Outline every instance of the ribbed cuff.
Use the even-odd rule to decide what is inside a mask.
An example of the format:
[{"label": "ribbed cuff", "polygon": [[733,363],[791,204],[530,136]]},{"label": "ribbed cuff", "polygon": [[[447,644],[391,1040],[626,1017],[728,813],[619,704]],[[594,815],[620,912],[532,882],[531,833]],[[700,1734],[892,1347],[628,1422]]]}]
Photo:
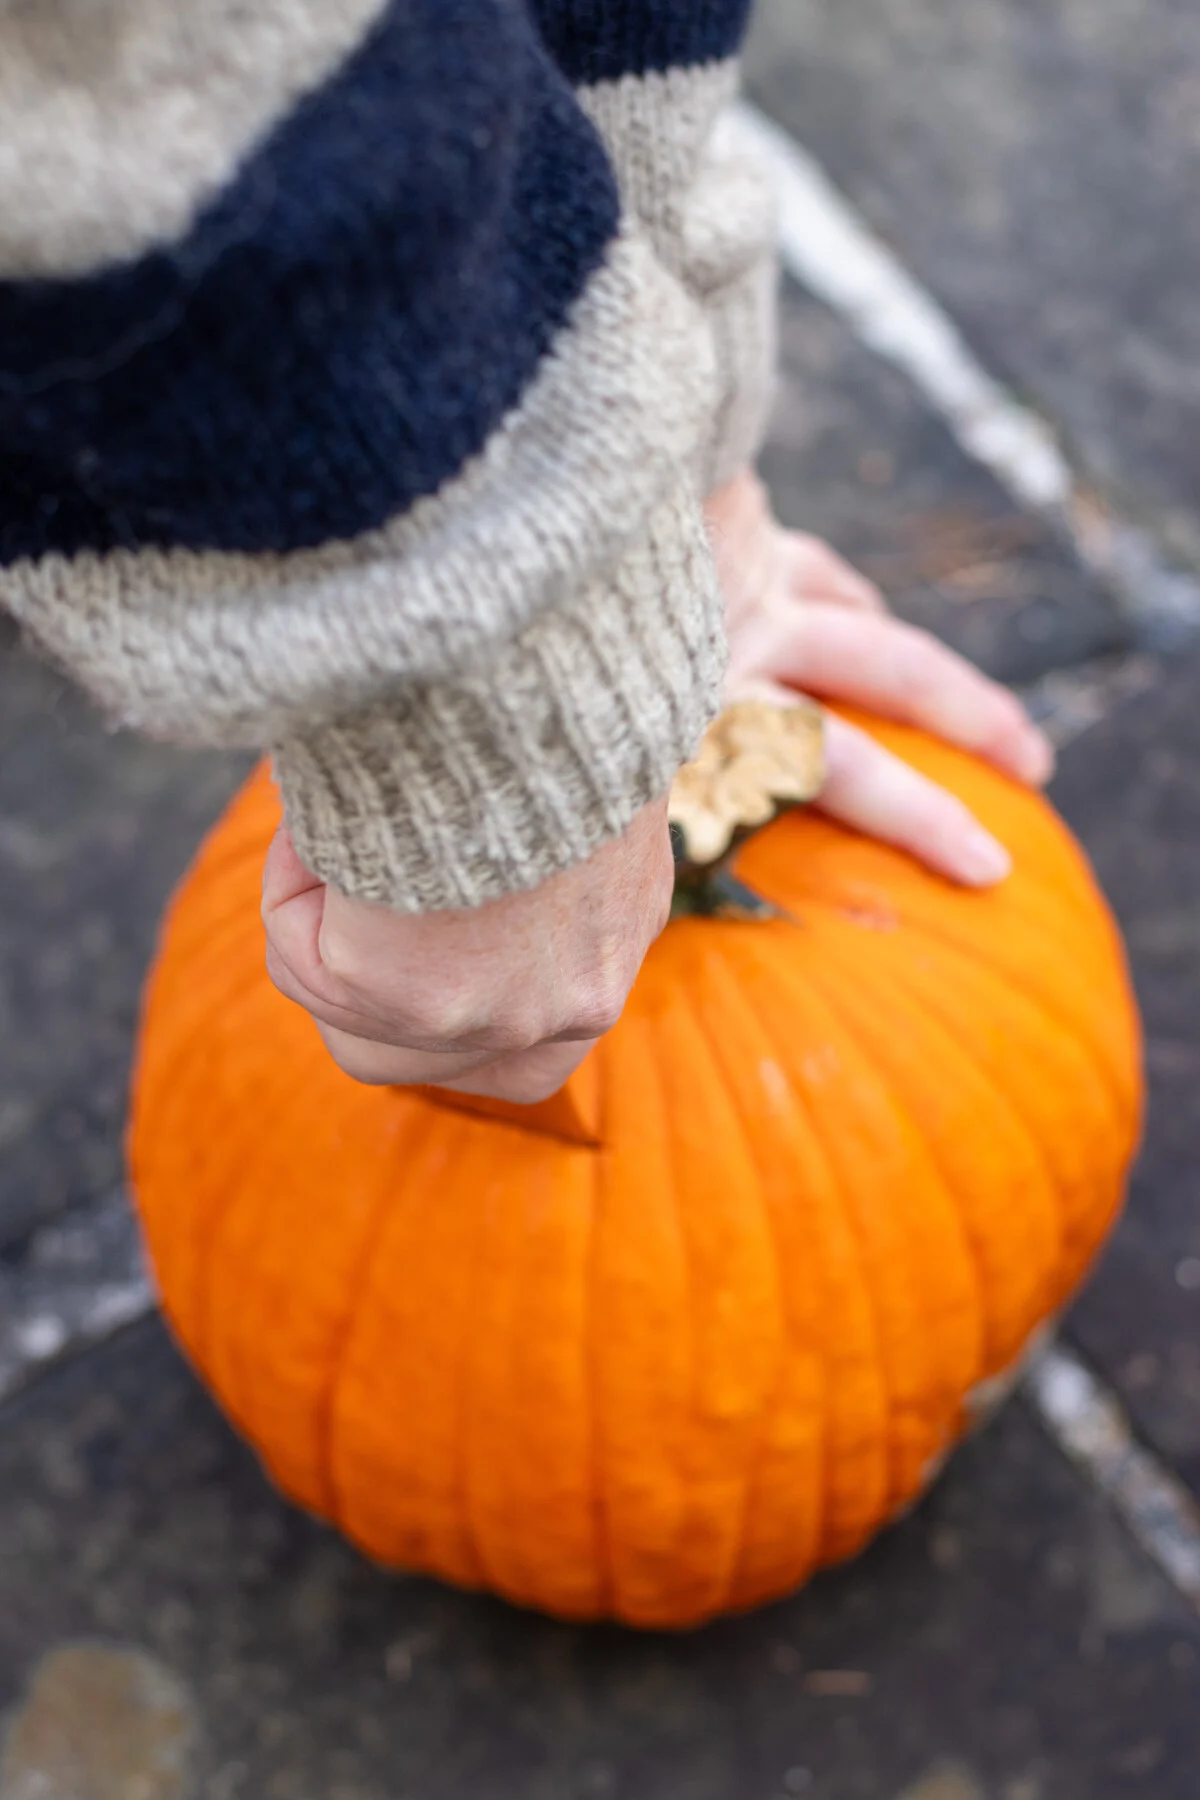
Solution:
[{"label": "ribbed cuff", "polygon": [[614,573],[568,608],[545,615],[517,639],[498,648],[493,661],[454,680],[407,688],[354,717],[276,746],[273,757],[298,855],[313,872],[348,895],[411,913],[474,906],[532,886],[580,861],[626,828],[641,807],[664,792],[718,708],[724,665],[723,607],[692,483],[682,482]]}]

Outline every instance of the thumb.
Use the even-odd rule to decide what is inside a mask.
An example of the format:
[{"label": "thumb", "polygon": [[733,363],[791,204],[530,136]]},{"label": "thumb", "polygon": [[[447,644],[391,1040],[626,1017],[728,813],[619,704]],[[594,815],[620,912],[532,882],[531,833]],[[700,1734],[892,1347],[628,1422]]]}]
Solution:
[{"label": "thumb", "polygon": [[269,847],[263,870],[262,907],[264,921],[282,906],[325,885],[301,861],[287,826],[281,824]]},{"label": "thumb", "polygon": [[277,956],[306,988],[319,993],[324,971],[319,945],[327,894],[326,886],[301,862],[286,826],[281,826],[270,845],[264,865],[261,916],[268,935],[268,961]]}]

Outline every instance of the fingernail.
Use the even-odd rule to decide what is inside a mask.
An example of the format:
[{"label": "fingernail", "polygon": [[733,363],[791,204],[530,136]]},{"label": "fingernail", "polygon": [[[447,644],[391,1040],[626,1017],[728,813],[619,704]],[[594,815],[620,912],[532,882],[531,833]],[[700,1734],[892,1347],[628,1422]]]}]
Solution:
[{"label": "fingernail", "polygon": [[1005,879],[1012,871],[1012,858],[1004,847],[982,828],[974,828],[963,841],[958,861],[962,876],[969,884],[977,886],[992,886]]},{"label": "fingernail", "polygon": [[1052,743],[1039,729],[1033,728],[1026,734],[1019,759],[1018,767],[1021,778],[1031,785],[1040,786],[1045,785],[1054,773],[1056,756]]}]

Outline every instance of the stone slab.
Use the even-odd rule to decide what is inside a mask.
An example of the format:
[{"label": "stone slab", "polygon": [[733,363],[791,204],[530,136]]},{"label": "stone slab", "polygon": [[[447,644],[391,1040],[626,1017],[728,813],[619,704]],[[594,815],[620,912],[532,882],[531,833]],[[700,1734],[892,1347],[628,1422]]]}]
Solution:
[{"label": "stone slab", "polygon": [[75,1644],[138,1653],[196,1724],[195,1800],[787,1800],[1131,1800],[1193,1800],[1200,1785],[1200,1617],[1186,1608],[1016,1403],[959,1457],[927,1502],[855,1565],[822,1578],[802,1595],[752,1616],[676,1637],[561,1626],[429,1582],[378,1573],[325,1529],[283,1506],[186,1372],[156,1322],[148,1322],[46,1377],[0,1410],[0,1712],[8,1709],[11,1736],[45,1695],[46,1659]]},{"label": "stone slab", "polygon": [[1047,672],[1119,649],[1131,641],[1131,626],[1044,522],[1018,510],[993,478],[960,450],[944,423],[927,408],[905,379],[865,351],[842,321],[789,281],[783,291],[779,396],[763,466],[781,515],[791,525],[821,534],[879,583],[897,612],[941,636],[1001,680],[1024,685]]},{"label": "stone slab", "polygon": [[75,691],[0,634],[0,1256],[18,1244],[30,1229],[77,1204],[110,1193],[122,1180],[121,1140],[129,1057],[140,982],[153,949],[159,917],[170,890],[246,764],[245,758],[185,753],[106,731]]},{"label": "stone slab", "polygon": [[1163,669],[1154,685],[1115,710],[1064,751],[1053,793],[1087,847],[1124,928],[1146,1024],[1150,1101],[1144,1149],[1133,1184],[1130,1208],[1111,1249],[1072,1318],[1072,1331],[1085,1351],[1122,1395],[1140,1428],[1200,1495],[1200,741],[1200,658],[1194,656]]},{"label": "stone slab", "polygon": [[1101,489],[1156,525],[1180,553],[1200,563],[1200,235],[1192,224],[1200,178],[1200,12],[1190,0],[1041,0],[1035,5],[999,4],[992,0],[760,0],[749,62],[754,96],[818,156],[856,205],[957,318],[984,363],[1060,425],[1074,456]]},{"label": "stone slab", "polygon": [[60,1645],[39,1666],[8,1731],[0,1773],[0,1800],[181,1800],[190,1779],[192,1720],[187,1693],[161,1664],[142,1652],[102,1643]]}]

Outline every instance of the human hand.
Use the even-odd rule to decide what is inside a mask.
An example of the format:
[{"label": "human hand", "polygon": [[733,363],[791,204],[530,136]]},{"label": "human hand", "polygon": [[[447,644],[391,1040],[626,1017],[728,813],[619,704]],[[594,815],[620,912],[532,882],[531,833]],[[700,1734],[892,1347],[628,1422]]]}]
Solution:
[{"label": "human hand", "polygon": [[[891,617],[879,591],[819,540],[786,530],[775,521],[764,487],[748,472],[711,499],[705,511],[726,598],[730,637],[729,694],[785,698],[787,691],[850,703],[889,719],[918,726],[989,760],[1021,782],[1041,786],[1053,771],[1053,749],[1014,696],[931,635]],[[935,870],[967,886],[991,886],[1010,872],[1010,855],[958,799],[905,764],[848,722],[831,715],[826,720],[827,777],[816,808],[854,829],[904,849]]]},{"label": "human hand", "polygon": [[277,988],[311,1014],[333,1058],[346,1073],[367,1084],[431,1084],[528,1104],[556,1093],[595,1041],[615,1024],[647,950],[670,916],[674,871],[664,799],[645,808],[625,833],[584,862],[532,889],[471,910],[408,915],[348,898],[317,880],[300,862],[286,828],[280,829],[267,856],[263,894],[268,970]]}]

